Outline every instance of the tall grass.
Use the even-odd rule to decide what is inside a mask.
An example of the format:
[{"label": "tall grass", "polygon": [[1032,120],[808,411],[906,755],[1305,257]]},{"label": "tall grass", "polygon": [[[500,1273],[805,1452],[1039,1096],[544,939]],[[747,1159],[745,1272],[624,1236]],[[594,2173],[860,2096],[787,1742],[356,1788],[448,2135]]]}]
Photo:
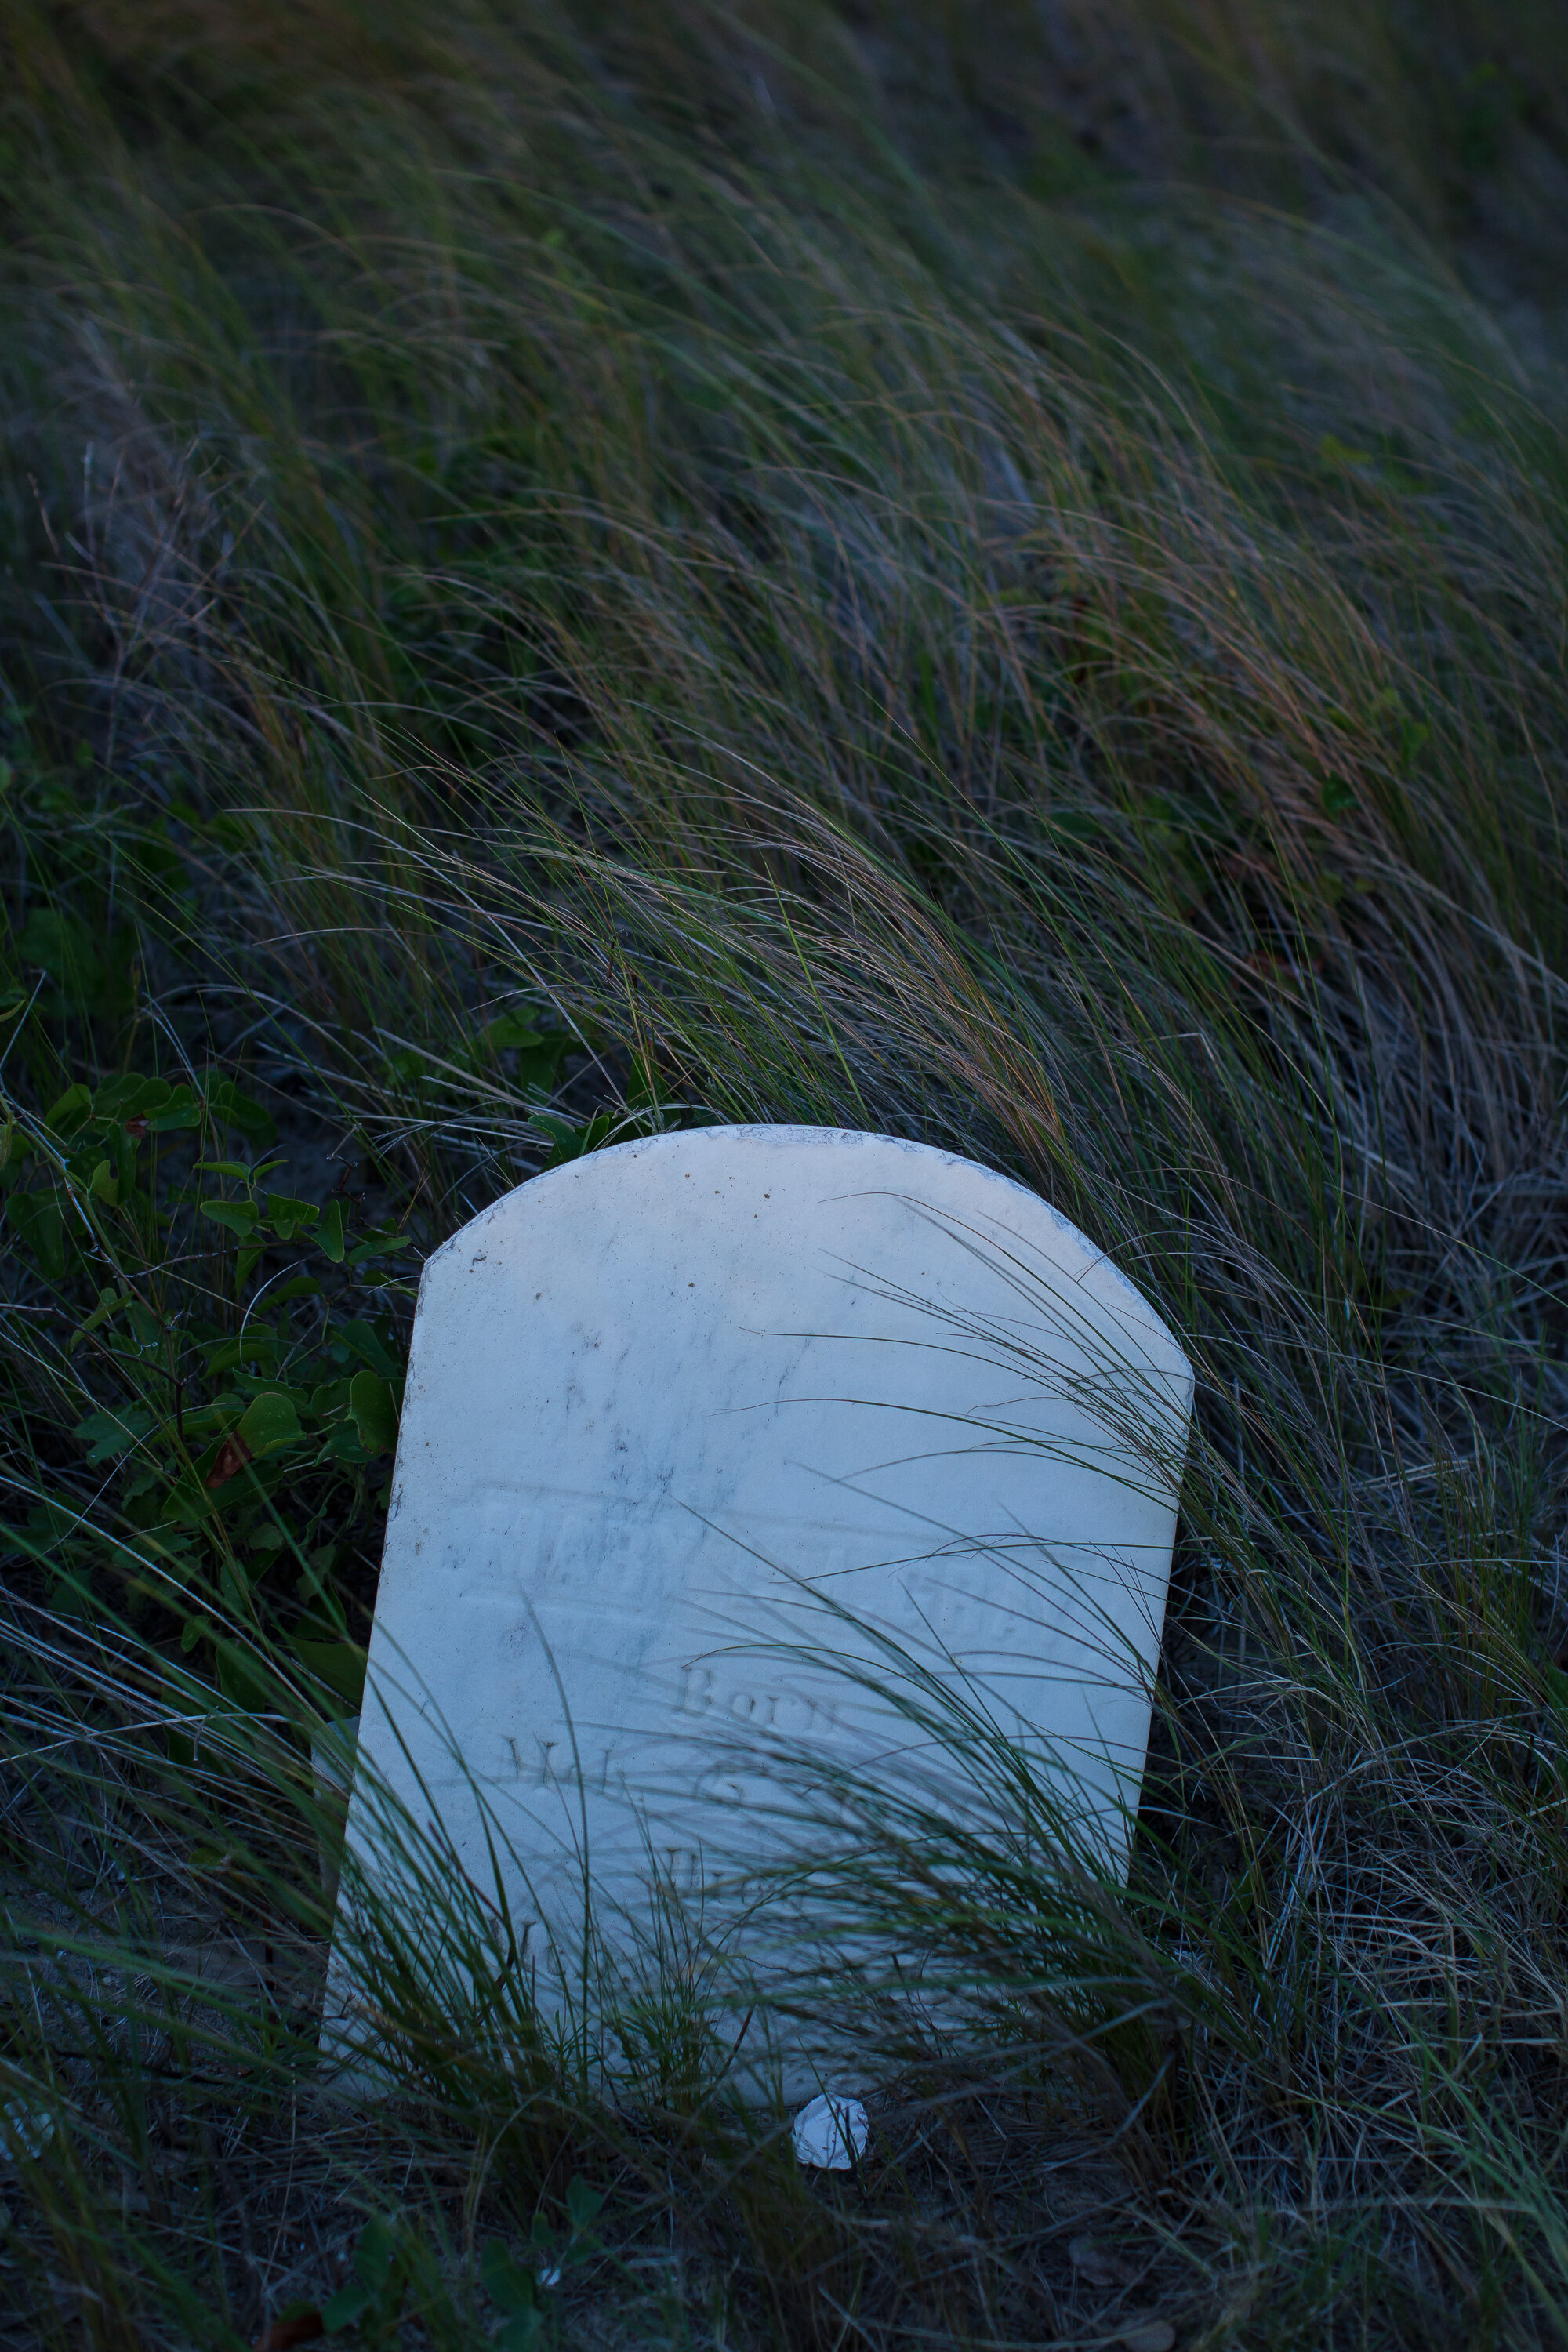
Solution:
[{"label": "tall grass", "polygon": [[[472,2342],[510,2307],[511,2340],[1107,2342],[1538,2346],[1565,2321],[1563,1579],[1564,479],[1551,291],[1568,65],[1555,11],[1134,5],[1119,10],[540,7],[99,5],[10,13],[5,118],[6,1320],[5,2270],[23,2341],[231,2344],[361,2275],[360,2340]],[[985,1807],[963,1823],[905,1790],[844,1788],[792,1999],[869,2034],[887,1995],[817,1961],[837,1936],[919,1952],[943,2000],[878,2092],[871,2160],[840,2192],[795,2170],[776,2116],[736,2098],[727,2020],[674,1947],[616,2040],[552,2044],[502,1966],[484,1890],[447,1889],[455,1958],[439,2001],[395,1918],[379,1945],[382,2053],[401,2095],[333,2102],[316,2050],[334,1801],[310,1763],[348,1706],[373,1595],[386,1451],[417,1255],[548,1157],[695,1116],[864,1126],[949,1145],[1033,1183],[1109,1250],[1184,1338],[1199,1408],[1131,1886],[1050,1849],[1018,1754],[946,1725]]]}]

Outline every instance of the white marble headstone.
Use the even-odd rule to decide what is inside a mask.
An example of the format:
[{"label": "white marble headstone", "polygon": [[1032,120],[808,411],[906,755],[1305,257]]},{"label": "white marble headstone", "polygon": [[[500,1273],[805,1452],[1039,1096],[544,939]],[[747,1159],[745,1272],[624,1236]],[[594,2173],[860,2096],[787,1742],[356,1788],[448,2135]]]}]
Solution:
[{"label": "white marble headstone", "polygon": [[912,1728],[856,1676],[889,1633],[943,1682],[980,1688],[997,1721],[1057,1765],[1067,1801],[1109,1862],[1123,1864],[1146,1748],[1193,1382],[1184,1353],[1143,1298],[1077,1230],[1024,1188],[950,1153],[872,1135],[799,1127],[711,1128],[604,1150],[525,1183],[467,1225],[427,1263],[420,1292],[370,1656],[349,1842],[366,1851],[365,1765],[422,1821],[436,1809],[469,1876],[490,1887],[499,1824],[509,1901],[548,1987],[552,1935],[570,1942],[583,1910],[584,1843],[594,1885],[632,1938],[651,1856],[674,1887],[695,1892],[742,1829],[770,1834],[735,1758],[749,1738],[867,1764],[911,1748]]}]

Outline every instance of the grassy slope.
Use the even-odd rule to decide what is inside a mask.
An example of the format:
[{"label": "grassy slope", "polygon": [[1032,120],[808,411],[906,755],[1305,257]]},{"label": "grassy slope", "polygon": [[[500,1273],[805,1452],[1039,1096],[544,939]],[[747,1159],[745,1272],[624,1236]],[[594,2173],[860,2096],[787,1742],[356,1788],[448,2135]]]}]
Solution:
[{"label": "grassy slope", "polygon": [[[1563,2053],[1562,1131],[1563,483],[1550,297],[1568,131],[1568,40],[1547,7],[986,9],[160,7],[142,1],[8,17],[5,653],[13,1040],[8,1049],[10,1698],[8,2080],[55,2119],[1,2249],[39,2327],[102,2343],[233,2339],[322,2284],[355,2210],[404,2209],[391,2289],[440,2341],[483,2333],[475,2238],[571,2229],[570,2177],[610,2198],[561,2301],[566,2335],[840,2342],[846,2311],[875,2340],[1097,2341],[1142,2315],[1214,2345],[1546,2343],[1568,2305]],[[893,2079],[868,2182],[820,2199],[713,2087],[715,2043],[689,2016],[596,2074],[532,2049],[509,1991],[447,2033],[391,1949],[384,2031],[422,2105],[368,2123],[311,2104],[309,1990],[322,1928],[299,1738],[261,1719],[340,1705],[373,1590],[385,1438],[417,1252],[545,1158],[544,1089],[571,1147],[698,1109],[868,1125],[952,1144],[1037,1182],[1161,1300],[1200,1368],[1200,1413],[1134,1885],[1124,1902],[1027,1867],[1016,1792],[968,1843],[868,1806],[858,1867],[836,1887],[966,1987],[968,2038]],[[258,1438],[247,1476],[205,1484],[236,1427]],[[200,1755],[148,1719],[219,1710]],[[125,1071],[162,1077],[151,1112],[100,1088]],[[227,1954],[227,1990],[193,1998],[195,1952]],[[1088,2226],[1132,2265],[1068,2258]]]}]

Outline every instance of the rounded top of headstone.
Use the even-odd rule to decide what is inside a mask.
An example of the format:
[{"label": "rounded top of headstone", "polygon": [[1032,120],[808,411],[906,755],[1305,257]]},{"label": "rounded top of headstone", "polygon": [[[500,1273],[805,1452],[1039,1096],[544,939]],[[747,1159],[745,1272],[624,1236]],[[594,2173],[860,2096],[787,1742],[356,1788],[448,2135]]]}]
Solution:
[{"label": "rounded top of headstone", "polygon": [[800,1210],[805,1189],[816,1208],[878,1194],[932,1217],[983,1256],[1017,1243],[1026,1254],[1019,1273],[1043,1260],[1137,1332],[1160,1369],[1191,1378],[1184,1351],[1148,1299],[1109,1257],[1041,1195],[1008,1176],[941,1147],[865,1130],[784,1124],[712,1125],[610,1145],[546,1171],[507,1193],[464,1226],[427,1261],[426,1275],[472,1249],[489,1228],[558,1213],[586,1192],[656,1218],[661,1193],[676,1202],[689,1184],[723,1200],[739,1185],[756,1191],[764,1202]]}]

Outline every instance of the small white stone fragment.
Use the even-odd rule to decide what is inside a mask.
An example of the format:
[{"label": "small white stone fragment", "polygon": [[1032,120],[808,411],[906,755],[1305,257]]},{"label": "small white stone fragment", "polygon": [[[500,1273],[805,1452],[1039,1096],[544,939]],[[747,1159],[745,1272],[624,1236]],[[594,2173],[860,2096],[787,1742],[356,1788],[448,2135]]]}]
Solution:
[{"label": "small white stone fragment", "polygon": [[868,2134],[868,2116],[862,2102],[853,2097],[836,2098],[819,2095],[800,2111],[794,2123],[792,2137],[795,2156],[801,2164],[817,2168],[850,2170],[865,2151]]},{"label": "small white stone fragment", "polygon": [[0,2161],[13,2165],[39,2157],[54,2135],[55,2120],[47,2109],[21,2098],[12,2098],[0,2105]]}]

